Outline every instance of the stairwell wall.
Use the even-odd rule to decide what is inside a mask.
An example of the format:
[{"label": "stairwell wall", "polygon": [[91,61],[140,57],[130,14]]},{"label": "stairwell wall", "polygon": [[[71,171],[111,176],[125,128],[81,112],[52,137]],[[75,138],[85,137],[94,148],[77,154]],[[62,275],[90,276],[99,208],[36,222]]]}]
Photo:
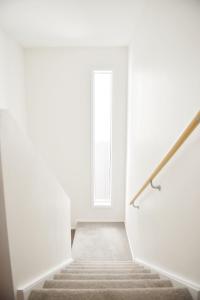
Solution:
[{"label": "stairwell wall", "polygon": [[161,184],[162,188],[161,193],[148,187],[136,202],[140,205],[139,211],[128,204],[138,190],[200,108],[200,37],[199,32],[200,24],[199,20],[200,6],[197,1],[153,1],[144,8],[142,22],[138,25],[138,29],[129,51],[129,86],[128,119],[127,168],[127,189],[126,226],[131,246],[135,257],[144,262],[167,272],[198,288],[200,284],[200,220],[199,216],[200,206],[200,188],[199,184],[200,172],[200,128],[197,129],[160,174],[154,179],[154,184]]},{"label": "stairwell wall", "polygon": [[[25,95],[24,72],[24,55],[22,47],[6,33],[0,28],[0,109],[7,109],[10,113],[17,121],[22,130],[26,132],[26,114]],[[9,300],[14,297],[14,292],[10,256],[7,226],[6,207],[4,193],[4,189],[2,169],[2,165],[0,162],[0,242],[0,262],[2,273],[0,277],[0,299]]]},{"label": "stairwell wall", "polygon": [[[70,196],[72,209],[72,226],[74,227],[77,221],[124,221],[125,211],[125,168],[126,146],[126,119],[127,87],[127,47],[59,47],[53,48],[25,49],[25,66],[29,133],[36,147],[51,167],[64,188]],[[91,98],[92,74],[93,70],[113,70],[112,143],[112,208],[94,208],[92,201],[92,178],[91,155],[91,137],[92,113]]]},{"label": "stairwell wall", "polygon": [[[2,181],[0,198],[1,216],[1,228],[0,235],[5,239],[1,239],[0,250],[0,261],[4,262],[2,266],[2,276],[6,278],[6,286],[0,290],[0,299],[12,299],[12,293],[16,294],[17,289],[23,290],[54,269],[66,263],[71,256],[71,236],[70,201],[63,189],[48,169],[46,165],[34,149],[32,143],[7,111],[0,110],[0,141],[1,167],[1,173],[0,184]],[[2,280],[0,280],[0,288],[2,288],[1,284]],[[10,288],[6,291],[5,287]]]},{"label": "stairwell wall", "polygon": [[0,109],[8,109],[12,115],[17,121],[20,126],[23,130],[26,130],[27,121],[26,116],[25,90],[24,69],[24,52],[21,46],[0,28]]}]

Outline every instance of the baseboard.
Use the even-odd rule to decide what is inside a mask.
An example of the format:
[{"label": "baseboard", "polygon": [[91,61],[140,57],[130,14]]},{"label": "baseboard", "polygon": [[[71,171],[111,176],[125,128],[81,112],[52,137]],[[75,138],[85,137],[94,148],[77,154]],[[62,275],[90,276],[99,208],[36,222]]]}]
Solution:
[{"label": "baseboard", "polygon": [[152,264],[147,263],[147,262],[142,260],[138,258],[134,258],[135,261],[141,264],[160,274],[161,276],[161,277],[169,279],[172,281],[173,285],[178,287],[183,286],[188,288],[194,300],[199,300],[200,298],[200,285],[197,284],[193,282],[187,280],[170,272],[164,270]]},{"label": "baseboard", "polygon": [[72,262],[73,261],[72,257],[61,264],[52,269],[47,272],[36,278],[31,282],[22,287],[18,288],[17,291],[17,300],[27,300],[32,289],[34,289],[41,288],[46,280],[53,278],[53,275],[58,272],[64,267]]},{"label": "baseboard", "polygon": [[100,219],[93,219],[95,220],[89,219],[89,221],[86,217],[86,219],[77,219],[75,222],[75,228],[78,222],[79,223],[124,223],[124,220],[114,219],[112,220],[108,219],[110,220]]},{"label": "baseboard", "polygon": [[130,241],[128,232],[126,224],[126,221],[125,223],[125,227],[128,241],[132,257],[133,260],[158,273],[164,278],[170,279],[172,282],[174,286],[183,286],[188,288],[194,300],[200,300],[200,285],[197,284],[193,282],[187,280],[170,272],[166,271],[165,270],[147,262],[136,257],[134,255],[133,249]]},{"label": "baseboard", "polygon": [[134,256],[133,249],[131,245],[131,244],[128,233],[126,223],[125,221],[125,229],[127,237],[130,250],[132,258],[132,260],[134,260]]}]

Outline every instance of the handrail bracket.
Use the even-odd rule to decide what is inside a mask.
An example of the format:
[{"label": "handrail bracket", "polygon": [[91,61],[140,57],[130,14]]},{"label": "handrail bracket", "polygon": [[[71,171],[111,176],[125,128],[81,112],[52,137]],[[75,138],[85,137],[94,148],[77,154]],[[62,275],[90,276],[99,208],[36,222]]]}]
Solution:
[{"label": "handrail bracket", "polygon": [[134,203],[132,204],[134,208],[139,209],[140,208],[137,204],[136,206]]},{"label": "handrail bracket", "polygon": [[161,185],[155,186],[152,181],[151,179],[150,183],[152,188],[155,189],[159,189],[157,190],[161,191]]}]

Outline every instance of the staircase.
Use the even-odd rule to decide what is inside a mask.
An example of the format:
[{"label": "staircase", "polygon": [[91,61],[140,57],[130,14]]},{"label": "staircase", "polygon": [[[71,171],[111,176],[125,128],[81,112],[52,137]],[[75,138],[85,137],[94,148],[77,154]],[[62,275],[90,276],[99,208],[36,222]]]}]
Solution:
[{"label": "staircase", "polygon": [[78,260],[80,261],[75,261],[69,265],[58,274],[54,275],[54,278],[45,282],[42,289],[33,290],[30,295],[29,300],[101,300],[162,300],[191,300],[192,298],[189,292],[186,288],[177,288],[173,287],[171,281],[160,279],[159,274],[152,273],[151,270],[147,269],[140,265],[130,260],[122,261],[96,261]]}]

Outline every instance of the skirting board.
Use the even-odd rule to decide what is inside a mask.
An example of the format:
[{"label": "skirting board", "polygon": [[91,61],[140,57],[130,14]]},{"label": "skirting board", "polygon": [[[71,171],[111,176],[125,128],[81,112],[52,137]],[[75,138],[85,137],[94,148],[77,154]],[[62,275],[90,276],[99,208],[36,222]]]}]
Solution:
[{"label": "skirting board", "polygon": [[133,249],[131,246],[131,245],[128,233],[126,225],[126,221],[125,223],[125,229],[127,237],[130,250],[132,258],[132,260],[134,260],[134,256]]},{"label": "skirting board", "polygon": [[187,287],[189,290],[194,300],[200,300],[200,286],[194,283],[180,277],[170,272],[168,272],[160,268],[146,262],[138,258],[134,258],[135,261],[141,264],[146,267],[150,268],[152,270],[157,272],[163,279],[167,279],[171,280],[174,286],[179,287]]},{"label": "skirting board", "polygon": [[27,300],[32,289],[34,289],[41,288],[46,280],[52,279],[55,273],[59,272],[60,270],[72,262],[73,262],[73,259],[71,258],[65,261],[65,262],[50,270],[46,273],[36,278],[25,286],[17,289],[17,300]]},{"label": "skirting board", "polygon": [[85,219],[76,219],[73,225],[72,224],[72,228],[76,228],[77,227],[77,223],[124,223],[124,220],[115,219],[111,220],[110,219],[108,220],[103,219],[95,220],[97,219],[92,220],[94,219],[89,219],[89,221],[86,217]]}]

